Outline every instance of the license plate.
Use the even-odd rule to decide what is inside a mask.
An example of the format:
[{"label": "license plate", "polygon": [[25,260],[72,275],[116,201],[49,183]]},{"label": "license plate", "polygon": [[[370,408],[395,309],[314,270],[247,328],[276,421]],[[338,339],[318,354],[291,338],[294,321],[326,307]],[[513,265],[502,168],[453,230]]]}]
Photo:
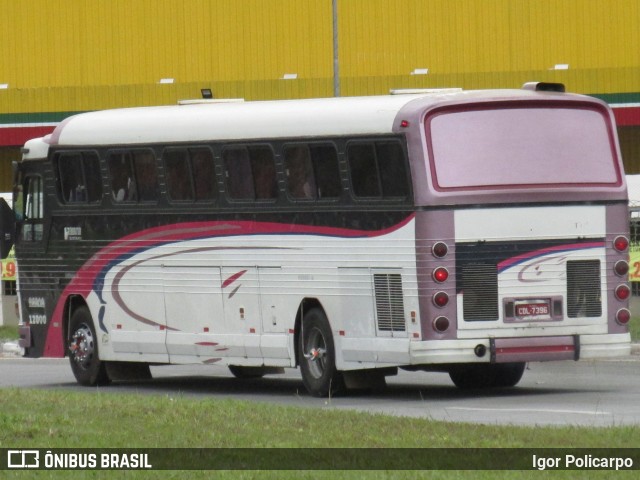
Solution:
[{"label": "license plate", "polygon": [[515,305],[515,312],[517,318],[533,317],[549,317],[550,313],[549,304],[550,303],[542,301],[544,302],[538,302],[520,303]]}]

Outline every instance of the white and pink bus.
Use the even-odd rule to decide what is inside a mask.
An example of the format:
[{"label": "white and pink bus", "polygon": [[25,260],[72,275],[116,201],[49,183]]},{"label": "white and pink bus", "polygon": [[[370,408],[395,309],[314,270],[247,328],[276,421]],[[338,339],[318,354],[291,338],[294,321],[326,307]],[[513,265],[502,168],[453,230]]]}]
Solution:
[{"label": "white and pink bus", "polygon": [[2,254],[15,242],[18,261],[22,344],[28,357],[67,357],[80,384],[103,384],[120,377],[148,376],[150,364],[224,364],[238,377],[260,376],[299,366],[306,389],[318,396],[384,379],[399,369],[445,371],[460,388],[507,387],[518,384],[527,362],[624,356],[630,353],[627,192],[612,113],[603,101],[566,93],[560,84],[528,84],[521,90],[415,92],[386,96],[251,102],[212,102],[84,113],[66,119],[52,134],[26,143],[22,161],[16,164],[14,213],[3,204]]}]

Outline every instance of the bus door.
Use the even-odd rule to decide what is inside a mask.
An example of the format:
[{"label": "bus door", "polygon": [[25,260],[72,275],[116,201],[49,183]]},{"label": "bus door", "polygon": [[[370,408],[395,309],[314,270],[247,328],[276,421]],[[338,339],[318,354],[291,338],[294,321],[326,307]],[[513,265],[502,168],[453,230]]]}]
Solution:
[{"label": "bus door", "polygon": [[262,358],[260,343],[262,330],[261,325],[260,295],[258,269],[254,267],[241,266],[237,267],[222,267],[222,295],[224,307],[225,323],[227,330],[227,346],[230,352],[227,356],[243,356],[249,358]]},{"label": "bus door", "polygon": [[[43,353],[40,349],[45,345],[53,306],[59,293],[57,278],[58,273],[53,269],[46,267],[47,262],[44,256],[48,241],[50,222],[50,215],[45,215],[43,162],[35,161],[23,162],[15,175],[14,198],[14,211],[17,224],[16,229],[15,249],[20,271],[17,283],[17,291],[19,296],[21,321],[28,327],[29,334],[25,336],[23,346],[29,350],[29,355],[39,356]],[[29,305],[38,305],[32,309]]]},{"label": "bus door", "polygon": [[167,327],[166,344],[171,363],[180,363],[181,359],[185,361],[193,361],[195,356],[204,363],[214,363],[217,359],[237,353],[227,347],[229,333],[225,323],[223,308],[220,267],[203,267],[167,266],[163,267],[164,299],[165,312]]}]

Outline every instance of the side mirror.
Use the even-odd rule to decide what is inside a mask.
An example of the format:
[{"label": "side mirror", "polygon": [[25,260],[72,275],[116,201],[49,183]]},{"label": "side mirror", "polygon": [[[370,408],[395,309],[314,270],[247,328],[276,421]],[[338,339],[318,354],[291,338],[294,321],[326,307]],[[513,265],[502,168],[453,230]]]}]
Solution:
[{"label": "side mirror", "polygon": [[5,200],[0,197],[0,259],[6,259],[14,243],[16,227],[16,222],[14,213]]}]

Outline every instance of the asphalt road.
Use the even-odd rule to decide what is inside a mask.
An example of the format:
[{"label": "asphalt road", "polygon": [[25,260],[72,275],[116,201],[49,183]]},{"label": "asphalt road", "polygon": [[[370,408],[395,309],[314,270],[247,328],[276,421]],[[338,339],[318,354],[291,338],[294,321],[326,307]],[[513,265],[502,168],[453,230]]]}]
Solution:
[{"label": "asphalt road", "polygon": [[[309,396],[303,387],[298,370],[288,369],[284,375],[275,375],[256,380],[241,380],[233,378],[226,368],[213,366],[174,366],[152,367],[153,380],[134,383],[122,383],[100,388],[100,392],[117,394],[182,395],[209,399],[230,398],[297,406],[308,408],[346,409],[457,422],[468,422],[488,424],[612,426],[617,425],[640,425],[640,356],[634,355],[627,360],[536,363],[530,364],[520,384],[515,388],[476,392],[462,391],[453,386],[447,374],[401,372],[395,377],[388,377],[386,389],[367,393],[359,392],[329,399],[320,399]],[[75,382],[66,359],[26,359],[14,358],[0,358],[0,388],[15,387],[77,391],[92,395],[97,389],[78,386]]]}]

